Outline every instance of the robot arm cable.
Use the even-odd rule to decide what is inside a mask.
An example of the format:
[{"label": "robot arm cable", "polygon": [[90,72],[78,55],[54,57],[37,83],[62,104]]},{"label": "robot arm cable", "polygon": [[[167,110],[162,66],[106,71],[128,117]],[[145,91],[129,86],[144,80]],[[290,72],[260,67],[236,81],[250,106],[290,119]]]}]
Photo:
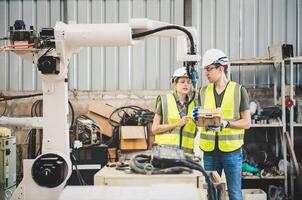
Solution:
[{"label": "robot arm cable", "polygon": [[[158,32],[171,29],[176,29],[181,31],[185,33],[188,37],[190,41],[191,46],[190,47],[190,53],[191,55],[195,55],[196,53],[196,51],[193,37],[191,33],[186,29],[182,27],[174,25],[167,25],[169,26],[165,26],[155,29],[144,32],[136,33],[132,34],[132,38],[134,39],[142,37],[153,34],[157,32]],[[189,78],[193,80],[194,90],[192,98],[189,100],[188,105],[195,99],[197,82],[198,76],[194,68],[194,65],[197,63],[195,62],[188,62],[187,67]]]},{"label": "robot arm cable", "polygon": [[134,39],[142,37],[153,34],[157,32],[158,32],[171,29],[176,29],[181,31],[187,34],[188,37],[190,41],[191,46],[190,48],[191,52],[189,53],[193,55],[196,54],[195,46],[193,37],[191,33],[186,29],[182,27],[173,25],[167,25],[169,26],[164,26],[159,28],[144,32],[137,33],[133,33],[132,36],[133,40]]}]

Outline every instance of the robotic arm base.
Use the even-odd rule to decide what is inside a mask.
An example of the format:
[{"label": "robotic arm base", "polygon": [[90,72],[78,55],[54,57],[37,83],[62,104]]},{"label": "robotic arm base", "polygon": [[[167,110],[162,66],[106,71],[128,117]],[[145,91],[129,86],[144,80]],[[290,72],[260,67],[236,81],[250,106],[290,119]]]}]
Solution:
[{"label": "robotic arm base", "polygon": [[65,169],[66,175],[66,176],[63,182],[59,185],[55,187],[43,186],[38,185],[34,179],[33,181],[33,177],[32,173],[34,165],[36,162],[44,158],[49,154],[44,154],[38,157],[34,160],[35,159],[29,159],[23,160],[23,169],[24,175],[22,180],[15,191],[14,192],[11,199],[14,200],[38,200],[42,199],[49,200],[58,199],[60,195],[63,190],[66,183],[71,174],[71,164],[70,159],[66,156],[59,153],[52,153],[64,159],[67,165]]}]

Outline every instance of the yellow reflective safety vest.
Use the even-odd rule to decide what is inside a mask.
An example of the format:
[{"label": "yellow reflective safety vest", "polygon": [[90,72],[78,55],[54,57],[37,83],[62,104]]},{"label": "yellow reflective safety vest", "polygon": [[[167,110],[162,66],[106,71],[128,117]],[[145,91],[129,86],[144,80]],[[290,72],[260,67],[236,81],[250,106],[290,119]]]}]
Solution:
[{"label": "yellow reflective safety vest", "polygon": [[[200,148],[206,152],[210,152],[214,150],[215,146],[215,137],[217,133],[218,139],[218,147],[220,151],[225,152],[230,152],[239,149],[243,144],[244,140],[244,129],[234,128],[225,128],[220,132],[216,133],[213,131],[207,131],[204,127],[201,129],[200,142]],[[222,117],[224,120],[233,121],[240,119],[240,113],[239,108],[240,110],[241,92],[241,85],[237,84],[236,82],[230,81],[227,86],[221,103]],[[200,97],[199,101],[201,108],[206,109],[215,109],[216,105],[214,93],[214,84],[212,83],[207,86],[199,90],[199,97]]]},{"label": "yellow reflective safety vest", "polygon": [[[166,132],[160,133],[155,134],[155,141],[159,144],[169,145],[174,146],[181,147],[185,154],[190,156],[194,156],[193,148],[194,150],[194,139],[197,132],[197,128],[195,124],[192,119],[189,119],[188,123],[184,126],[181,133],[181,127],[178,127],[172,130]],[[177,122],[181,119],[175,98],[172,92],[166,95],[162,95],[158,96],[156,106],[157,108],[158,103],[162,103],[162,124],[168,124]],[[195,106],[195,102],[193,100],[188,106],[188,115],[192,117],[192,112]]]}]

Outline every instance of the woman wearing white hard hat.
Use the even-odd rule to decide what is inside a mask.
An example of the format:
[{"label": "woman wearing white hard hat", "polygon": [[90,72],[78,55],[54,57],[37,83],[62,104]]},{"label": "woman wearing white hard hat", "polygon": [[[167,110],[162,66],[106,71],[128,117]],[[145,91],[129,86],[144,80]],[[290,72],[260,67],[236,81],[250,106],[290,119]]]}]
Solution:
[{"label": "woman wearing white hard hat", "polygon": [[231,200],[241,200],[242,198],[241,183],[242,159],[242,150],[244,135],[244,130],[250,128],[251,121],[249,107],[249,97],[246,89],[236,82],[228,80],[227,76],[228,64],[228,58],[225,53],[217,49],[211,49],[206,51],[203,57],[202,64],[205,74],[210,83],[206,86],[200,89],[198,97],[200,107],[195,108],[194,113],[196,113],[196,108],[200,112],[199,108],[206,109],[212,109],[221,108],[222,112],[222,123],[220,127],[202,127],[200,138],[200,147],[204,152],[204,167],[206,171],[216,171],[221,175],[223,169],[226,176],[229,198]]},{"label": "woman wearing white hard hat", "polygon": [[152,129],[153,134],[155,134],[155,142],[159,144],[175,146],[180,148],[184,151],[186,155],[193,156],[194,154],[193,150],[194,148],[194,139],[196,135],[197,129],[195,124],[191,117],[187,114],[191,114],[195,106],[194,100],[189,104],[189,94],[192,89],[192,82],[188,77],[187,72],[185,67],[181,67],[176,70],[173,75],[171,81],[173,85],[174,91],[169,93],[165,95],[159,95],[157,99],[156,106],[156,111],[153,122]]}]

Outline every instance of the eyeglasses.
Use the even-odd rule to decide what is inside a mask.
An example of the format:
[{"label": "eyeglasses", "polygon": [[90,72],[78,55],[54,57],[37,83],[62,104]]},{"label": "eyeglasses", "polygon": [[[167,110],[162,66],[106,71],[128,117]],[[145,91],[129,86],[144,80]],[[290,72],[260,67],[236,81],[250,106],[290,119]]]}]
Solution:
[{"label": "eyeglasses", "polygon": [[206,70],[208,72],[212,71],[213,69],[217,69],[219,67],[215,66],[211,66],[213,67],[207,67],[203,69]]}]

